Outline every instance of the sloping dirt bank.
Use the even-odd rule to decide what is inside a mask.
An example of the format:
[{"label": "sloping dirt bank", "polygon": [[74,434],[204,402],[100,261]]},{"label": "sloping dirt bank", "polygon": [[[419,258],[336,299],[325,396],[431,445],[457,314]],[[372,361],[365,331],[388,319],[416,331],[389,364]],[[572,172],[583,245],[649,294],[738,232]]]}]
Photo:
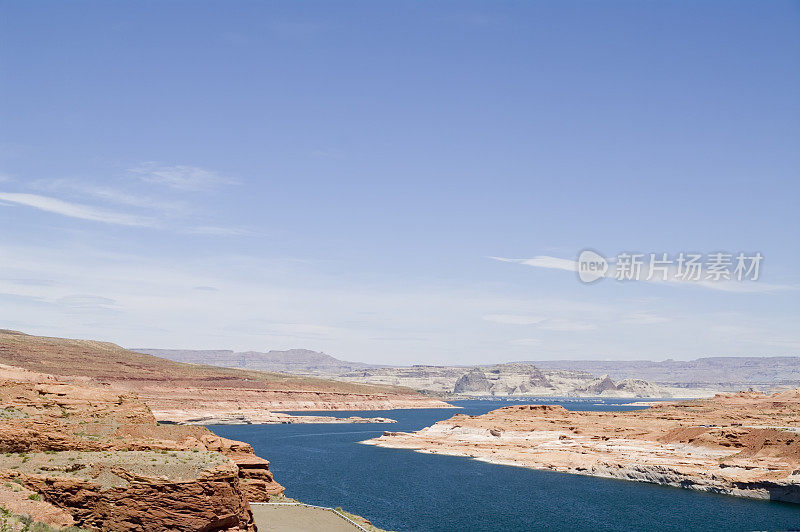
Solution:
[{"label": "sloping dirt bank", "polygon": [[14,331],[0,330],[0,364],[56,376],[61,380],[82,384],[112,387],[119,390],[134,392],[150,407],[157,420],[179,422],[208,418],[216,421],[229,419],[253,423],[276,422],[274,411],[333,410],[384,410],[404,408],[448,408],[449,404],[422,395],[408,388],[341,382],[318,378],[180,363],[124,349],[113,343],[33,336]]}]

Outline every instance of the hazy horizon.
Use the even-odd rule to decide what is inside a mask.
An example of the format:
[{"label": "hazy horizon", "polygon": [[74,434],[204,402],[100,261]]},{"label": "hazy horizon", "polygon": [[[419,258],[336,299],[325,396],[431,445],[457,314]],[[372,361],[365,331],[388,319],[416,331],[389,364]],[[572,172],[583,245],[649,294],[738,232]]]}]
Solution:
[{"label": "hazy horizon", "polygon": [[[696,361],[700,359],[731,358],[800,358],[798,355],[751,355],[715,356],[701,356],[689,358],[646,359],[638,358],[615,358],[593,359],[557,359],[553,358],[500,360],[487,363],[477,362],[473,364],[461,364],[457,363],[449,364],[428,364],[431,365],[446,365],[470,367],[476,365],[528,363],[568,361],[607,362],[652,362],[656,363]],[[336,354],[323,351],[315,351],[300,347],[289,348],[284,350],[256,349],[235,350],[223,348],[202,348],[137,346],[136,347],[122,346],[126,349],[134,351],[141,350],[215,352],[250,353],[267,353],[271,351],[284,352],[293,350],[310,351],[327,355],[344,362],[357,362],[379,366],[406,367],[410,365],[427,365],[423,362],[413,362],[406,364],[374,363],[364,360],[350,360],[345,357],[337,356]]]}]

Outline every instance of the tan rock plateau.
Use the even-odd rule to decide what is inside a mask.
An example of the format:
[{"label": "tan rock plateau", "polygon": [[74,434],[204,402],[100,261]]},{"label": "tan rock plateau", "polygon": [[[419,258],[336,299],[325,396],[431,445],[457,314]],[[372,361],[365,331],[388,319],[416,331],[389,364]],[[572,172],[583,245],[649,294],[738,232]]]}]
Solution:
[{"label": "tan rock plateau", "polygon": [[381,437],[363,442],[384,447],[413,449],[423,452],[471,457],[496,463],[653,483],[719,493],[800,503],[800,389],[768,395],[754,392],[718,395],[709,399],[655,404],[647,409],[627,412],[572,412],[560,406],[530,405],[504,407],[480,416],[457,415],[414,433],[386,433]]}]

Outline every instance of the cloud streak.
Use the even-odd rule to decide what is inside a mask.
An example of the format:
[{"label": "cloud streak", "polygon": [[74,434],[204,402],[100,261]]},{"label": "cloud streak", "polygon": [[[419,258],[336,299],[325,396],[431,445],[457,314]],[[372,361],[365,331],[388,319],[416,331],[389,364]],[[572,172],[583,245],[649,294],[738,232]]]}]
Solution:
[{"label": "cloud streak", "polygon": [[528,325],[546,331],[568,332],[594,330],[598,327],[593,323],[568,319],[548,317],[533,315],[511,314],[491,314],[482,316],[482,320],[496,323],[510,325]]},{"label": "cloud streak", "polygon": [[192,227],[186,230],[186,233],[198,235],[215,236],[247,236],[252,235],[251,231],[247,229],[234,227],[212,226],[195,226],[197,227]]},{"label": "cloud streak", "polygon": [[157,184],[184,191],[208,191],[227,184],[238,184],[236,180],[221,176],[215,172],[198,167],[185,165],[166,166],[155,163],[145,163],[128,171],[144,183]]},{"label": "cloud streak", "polygon": [[163,199],[149,196],[143,196],[130,192],[106,186],[98,186],[72,179],[54,179],[52,180],[39,180],[34,183],[34,187],[43,192],[60,192],[64,191],[75,192],[85,196],[90,196],[107,203],[139,208],[154,209],[174,215],[185,215],[190,211],[183,201],[167,201]]},{"label": "cloud streak", "polygon": [[[426,285],[387,287],[364,286],[359,280],[342,284],[321,265],[284,271],[285,264],[264,257],[217,255],[199,257],[139,255],[123,249],[94,248],[94,243],[57,242],[51,245],[0,246],[5,280],[1,279],[0,321],[11,327],[43,335],[98,338],[126,345],[248,350],[306,348],[324,351],[350,359],[383,364],[465,364],[528,360],[534,351],[537,358],[685,358],[710,355],[792,354],[797,338],[795,311],[749,309],[740,314],[721,314],[712,307],[691,306],[670,312],[663,301],[614,300],[602,294],[582,294],[575,299],[553,298],[541,299],[477,290],[432,289]],[[51,280],[55,282],[12,282],[7,279]],[[715,308],[729,309],[727,298]],[[729,326],[732,330],[714,328],[720,324]],[[768,339],[782,339],[770,346]]]},{"label": "cloud streak", "polygon": [[[625,282],[644,282],[663,285],[678,286],[698,286],[719,291],[738,293],[758,293],[791,290],[797,290],[799,286],[766,283],[759,281],[748,281],[722,280],[718,281],[702,280],[696,281],[679,279],[675,275],[675,267],[668,270],[667,281],[656,275],[651,279],[643,278],[626,280]],[[554,269],[578,273],[578,261],[548,256],[540,256],[524,259],[508,258],[491,256],[487,258],[499,261],[520,264],[537,268]],[[603,277],[611,279],[615,278],[614,268],[610,268]],[[644,265],[642,269],[643,275],[646,271]],[[613,260],[609,260],[609,264],[613,264]]]},{"label": "cloud streak", "polygon": [[483,316],[483,320],[497,323],[519,325],[532,325],[537,324],[545,320],[546,318],[538,316],[530,315],[500,314],[491,314]]},{"label": "cloud streak", "polygon": [[577,265],[576,261],[548,256],[538,256],[527,259],[518,259],[490,256],[491,259],[504,262],[516,263],[539,268],[556,269],[568,271],[577,272]]},{"label": "cloud streak", "polygon": [[0,200],[8,203],[30,207],[40,210],[68,217],[117,225],[141,227],[152,227],[156,226],[155,220],[151,218],[116,212],[87,205],[67,202],[56,198],[34,194],[18,193],[0,193]]},{"label": "cloud streak", "polygon": [[[188,235],[219,237],[253,236],[254,232],[245,228],[215,223],[213,217],[214,209],[202,209],[196,204],[204,199],[196,196],[190,199],[186,191],[207,191],[221,184],[234,182],[202,168],[190,166],[160,166],[153,163],[145,163],[131,171],[124,181],[114,178],[106,179],[113,184],[94,184],[83,179],[69,178],[43,179],[31,181],[29,185],[33,190],[0,192],[0,206],[25,206],[66,217],[110,224],[161,230],[169,230]],[[158,190],[155,195],[156,184],[165,186],[173,190]]]}]

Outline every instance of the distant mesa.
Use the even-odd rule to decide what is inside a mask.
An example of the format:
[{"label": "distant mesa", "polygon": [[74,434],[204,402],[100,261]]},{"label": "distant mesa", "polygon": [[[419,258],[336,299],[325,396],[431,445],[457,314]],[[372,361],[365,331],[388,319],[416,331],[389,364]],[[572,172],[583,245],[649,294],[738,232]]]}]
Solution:
[{"label": "distant mesa", "polygon": [[769,357],[751,356],[749,357],[707,357],[690,360],[679,360],[669,359],[661,361],[643,360],[539,360],[524,362],[535,365],[544,371],[557,370],[574,370],[587,372],[596,375],[608,374],[610,378],[617,382],[629,379],[642,380],[690,390],[702,388],[733,391],[753,387],[766,390],[782,388],[792,388],[800,386],[800,356],[775,356]]},{"label": "distant mesa", "polygon": [[324,353],[305,349],[273,350],[262,352],[255,351],[237,352],[230,350],[189,350],[171,349],[133,348],[132,351],[144,353],[178,362],[198,364],[205,364],[223,367],[231,367],[254,370],[309,374],[326,374],[347,372],[372,366],[363,363],[342,361]]},{"label": "distant mesa", "polygon": [[612,380],[607,373],[599,378],[594,382],[585,388],[587,392],[600,394],[609,390],[616,390],[617,388],[616,384]]},{"label": "distant mesa", "polygon": [[483,393],[487,394],[491,392],[492,385],[486,377],[482,370],[476,367],[466,373],[457,380],[454,386],[453,393]]},{"label": "distant mesa", "polygon": [[418,364],[407,366],[385,366],[342,360],[321,352],[304,349],[236,352],[232,350],[187,350],[140,348],[134,350],[179,362],[316,377],[351,383],[405,387],[430,395],[537,397],[542,396],[642,398],[709,397],[720,391],[733,391],[751,388],[768,391],[800,386],[800,357],[715,357],[686,361],[666,360],[661,362],[640,360],[635,361],[549,360],[468,366],[449,366]]},{"label": "distant mesa", "polygon": [[502,395],[509,396],[533,394],[542,390],[552,391],[554,387],[543,373],[534,366],[519,364],[502,364],[487,368],[488,377],[480,367],[473,368],[458,379],[453,387],[453,393],[472,395],[476,394],[489,395]]}]

